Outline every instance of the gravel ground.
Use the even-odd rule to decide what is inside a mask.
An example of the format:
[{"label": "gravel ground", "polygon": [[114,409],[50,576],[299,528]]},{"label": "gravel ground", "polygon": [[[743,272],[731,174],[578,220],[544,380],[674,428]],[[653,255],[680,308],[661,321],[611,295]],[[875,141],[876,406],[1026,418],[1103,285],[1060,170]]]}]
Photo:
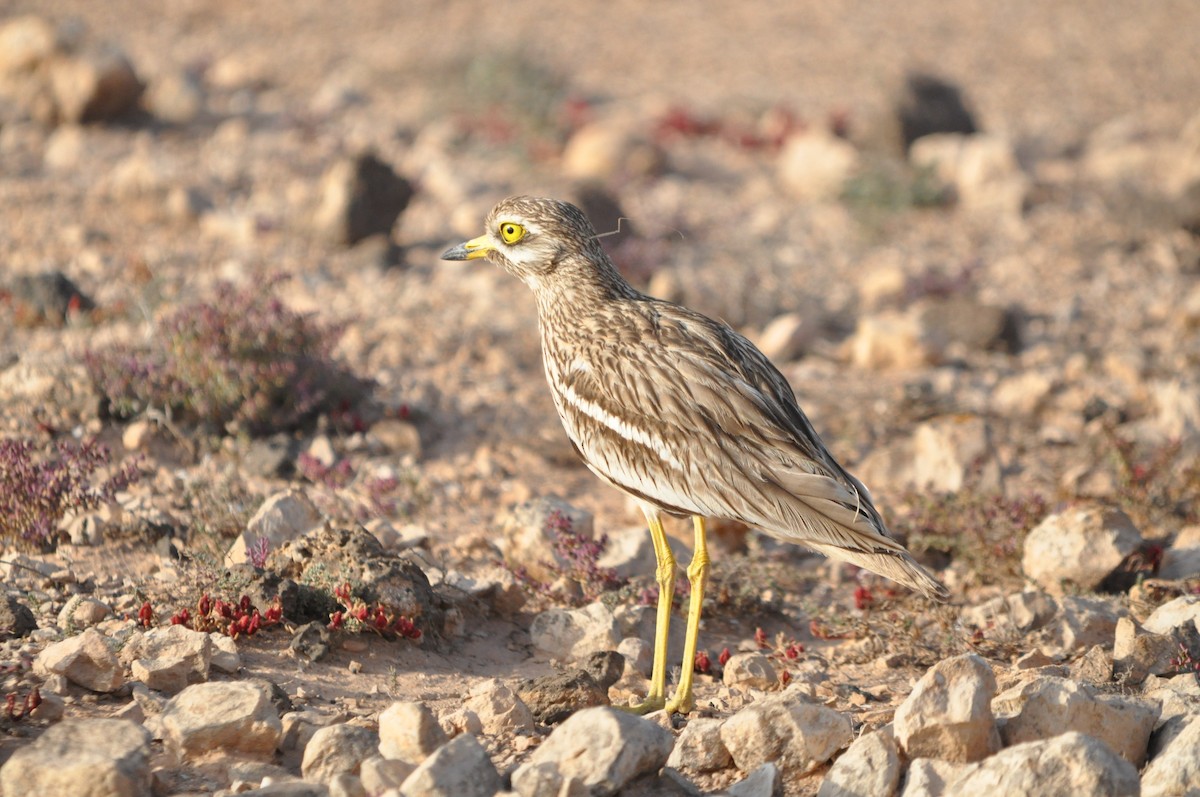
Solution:
[{"label": "gravel ground", "polygon": [[[542,376],[533,300],[524,286],[487,265],[439,262],[440,251],[478,233],[488,207],[512,193],[555,196],[581,203],[601,229],[623,228],[605,243],[638,287],[724,319],[769,350],[835,455],[866,481],[892,525],[953,590],[952,606],[939,608],[731,524],[722,525],[701,646],[712,659],[698,678],[698,718],[725,721],[793,692],[721,675],[720,650],[766,653],[773,677],[791,679],[836,723],[891,750],[914,795],[930,748],[899,708],[933,665],[963,676],[982,701],[1016,686],[1030,693],[991,705],[999,717],[1033,699],[1028,674],[1155,707],[1154,738],[1118,759],[1141,769],[1143,793],[1177,794],[1149,777],[1182,726],[1200,716],[1190,664],[1196,625],[1161,626],[1178,649],[1138,678],[1122,667],[1121,616],[1145,623],[1159,604],[1197,590],[1200,457],[1200,7],[1164,1],[1135,15],[1121,3],[712,5],[609,3],[550,10],[534,3],[260,3],[0,2],[0,32],[27,13],[46,19],[61,44],[37,66],[22,65],[15,37],[0,49],[0,433],[49,451],[56,440],[95,436],[144,476],[90,516],[99,533],[75,524],[43,575],[12,567],[4,579],[9,598],[32,609],[41,630],[3,642],[5,692],[58,694],[67,719],[130,717],[145,675],[124,661],[116,689],[100,693],[31,663],[50,645],[92,624],[57,617],[76,594],[98,599],[113,613],[99,628],[113,647],[125,645],[147,599],[159,624],[206,592],[261,580],[223,573],[220,558],[269,498],[293,488],[318,521],[283,523],[296,535],[327,518],[344,531],[359,522],[424,576],[394,576],[417,588],[422,642],[341,632],[316,662],[288,651],[289,634],[276,626],[239,642],[240,668],[213,681],[270,680],[323,724],[351,721],[385,737],[383,710],[398,700],[425,703],[451,737],[473,727],[461,712],[465,687],[511,703],[499,686],[564,672],[646,628],[638,603],[652,582],[639,511],[579,465],[556,419]],[[119,421],[82,365],[85,351],[160,343],[169,336],[154,320],[212,296],[224,280],[245,296],[272,296],[342,332],[333,355],[342,368],[375,382],[366,400],[272,435],[241,426],[201,427],[156,407]],[[537,617],[596,597],[552,568],[527,597],[512,570],[541,567],[551,544],[546,527],[515,508],[555,495],[609,543],[610,561],[630,583],[602,597],[618,636],[562,652],[540,645]],[[262,781],[264,770],[235,776],[192,758],[185,743],[148,720],[152,744],[153,793],[207,793]],[[980,134],[906,143],[900,122],[917,72],[953,85]],[[120,48],[144,89],[126,114],[76,124],[70,100],[89,92],[81,65],[103,46]],[[545,742],[553,724],[535,711],[535,723],[475,729],[505,788],[541,794],[515,773],[544,747],[565,761],[568,742]],[[757,771],[737,755],[718,766],[672,762],[687,786],[652,765],[622,793],[713,793]],[[813,794],[856,751],[833,734],[828,753],[778,756],[784,794]],[[985,724],[957,762],[998,760],[1032,739]],[[58,722],[57,718],[0,718],[0,764]],[[994,601],[1034,593],[1052,602],[1038,623],[999,623]],[[1031,529],[1046,517],[1063,519],[1057,538],[1086,542],[1041,549]],[[299,775],[303,743],[254,760]],[[630,703],[646,686],[632,668],[603,698]],[[618,728],[623,744],[650,750],[663,741],[642,727]],[[1116,794],[1126,772],[1096,765],[1108,784],[1072,787]],[[1079,507],[1125,513],[1103,524],[1070,514]],[[347,202],[356,168],[367,206]],[[1057,738],[1054,754],[1071,761],[1076,740]],[[540,687],[571,708],[567,687]],[[96,92],[120,100],[119,80]],[[689,526],[668,529],[686,547]]]}]

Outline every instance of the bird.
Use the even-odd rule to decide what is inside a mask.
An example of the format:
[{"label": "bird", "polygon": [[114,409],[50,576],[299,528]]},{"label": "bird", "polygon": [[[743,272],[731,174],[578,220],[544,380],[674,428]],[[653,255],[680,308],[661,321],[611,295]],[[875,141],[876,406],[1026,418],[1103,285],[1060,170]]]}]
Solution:
[{"label": "bird", "polygon": [[[833,458],[803,411],[789,382],[758,348],[729,326],[678,304],[646,296],[627,282],[605,252],[588,217],[577,206],[557,199],[516,196],[499,201],[487,215],[482,235],[446,250],[440,259],[451,261],[489,260],[531,288],[536,305],[544,369],[553,401],[567,435],[586,465],[597,477],[636,499],[646,519],[656,558],[655,579],[659,588],[651,679],[645,701],[628,709],[643,714],[658,710],[687,714],[694,708],[693,675],[702,602],[711,564],[706,538],[706,518],[731,519],[882,575],[939,602],[948,599],[948,590],[921,566],[891,534],[864,485]],[[667,642],[677,565],[663,526],[663,515],[693,518],[694,547],[686,573],[691,585],[681,674],[674,695],[667,700]]]}]

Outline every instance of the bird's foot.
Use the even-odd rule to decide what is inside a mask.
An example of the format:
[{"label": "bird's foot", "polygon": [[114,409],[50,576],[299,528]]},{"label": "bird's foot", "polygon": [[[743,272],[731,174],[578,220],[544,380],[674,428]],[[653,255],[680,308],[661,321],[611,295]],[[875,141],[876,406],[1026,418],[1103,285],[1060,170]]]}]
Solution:
[{"label": "bird's foot", "polygon": [[617,707],[622,711],[641,716],[663,709],[666,703],[665,698],[661,695],[650,695],[642,703],[631,706],[623,706]]},{"label": "bird's foot", "polygon": [[685,715],[690,713],[694,706],[693,696],[690,689],[684,694],[678,691],[672,699],[666,703],[664,707],[668,714],[678,713]]}]

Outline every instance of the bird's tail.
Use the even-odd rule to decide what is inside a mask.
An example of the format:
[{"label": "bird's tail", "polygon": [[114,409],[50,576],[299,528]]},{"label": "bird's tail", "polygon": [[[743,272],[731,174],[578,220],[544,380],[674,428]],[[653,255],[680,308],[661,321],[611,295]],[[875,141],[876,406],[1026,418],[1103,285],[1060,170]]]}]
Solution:
[{"label": "bird's tail", "polygon": [[834,545],[815,543],[805,539],[806,545],[831,558],[845,561],[886,577],[902,585],[910,588],[933,600],[944,602],[949,598],[949,591],[923,567],[906,551],[868,552],[844,548]]},{"label": "bird's tail", "polygon": [[889,578],[934,600],[945,601],[949,596],[948,590],[922,567],[901,544],[892,538],[862,483],[844,471],[844,482],[823,474],[791,470],[776,473],[794,502],[780,508],[780,513],[793,519],[788,528],[774,533],[794,539],[830,557],[848,562]]}]

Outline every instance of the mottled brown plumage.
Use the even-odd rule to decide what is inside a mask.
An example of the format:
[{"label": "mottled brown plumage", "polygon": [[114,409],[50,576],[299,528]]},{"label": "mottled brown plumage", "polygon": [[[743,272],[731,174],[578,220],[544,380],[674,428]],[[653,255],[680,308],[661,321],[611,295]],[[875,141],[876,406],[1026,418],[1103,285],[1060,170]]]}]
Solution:
[{"label": "mottled brown plumage", "polygon": [[[443,259],[488,258],[528,284],[536,297],[546,377],[564,427],[590,469],[607,482],[638,498],[644,508],[660,559],[659,582],[666,590],[673,581],[674,562],[661,536],[660,512],[697,517],[697,558],[688,573],[702,594],[707,565],[701,517],[719,517],[743,521],[771,534],[875,571],[937,600],[948,593],[889,534],[865,487],[834,460],[798,405],[788,382],[754,345],[727,326],[678,305],[647,297],[629,286],[606,255],[585,215],[571,204],[554,200],[517,197],[502,201],[488,214],[484,235],[445,253]],[[672,707],[690,709],[690,668],[685,655],[686,692]],[[662,705],[661,684],[653,684],[646,710]],[[689,633],[700,613],[693,589],[695,619],[689,616]],[[660,635],[666,624],[660,604]]]}]

